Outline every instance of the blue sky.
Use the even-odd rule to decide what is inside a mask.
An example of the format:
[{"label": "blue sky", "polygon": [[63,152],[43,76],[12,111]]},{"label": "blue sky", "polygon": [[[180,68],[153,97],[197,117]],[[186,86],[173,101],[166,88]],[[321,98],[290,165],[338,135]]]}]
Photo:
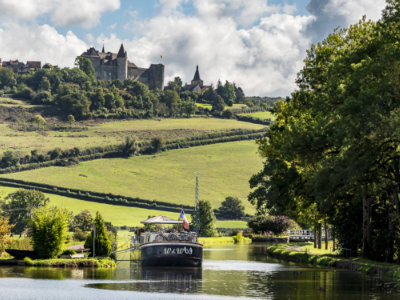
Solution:
[{"label": "blue sky", "polygon": [[128,59],[141,67],[147,67],[152,63],[163,63],[166,68],[166,81],[171,80],[176,76],[180,76],[184,82],[190,82],[197,64],[200,68],[200,74],[206,84],[216,84],[217,80],[234,82],[243,88],[246,94],[265,96],[287,96],[296,88],[295,81],[297,72],[301,69],[306,50],[313,44],[323,39],[338,26],[345,27],[356,22],[364,15],[374,20],[378,20],[385,5],[385,0],[194,0],[20,0],[16,1],[0,0],[0,59],[39,60],[61,66],[73,66],[74,59],[89,47],[94,46],[99,49],[104,42],[106,51],[117,52],[122,42],[128,53]]}]

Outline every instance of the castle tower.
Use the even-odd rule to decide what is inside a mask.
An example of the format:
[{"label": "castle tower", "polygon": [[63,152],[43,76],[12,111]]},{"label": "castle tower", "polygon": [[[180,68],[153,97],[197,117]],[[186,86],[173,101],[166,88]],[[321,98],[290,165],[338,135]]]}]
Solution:
[{"label": "castle tower", "polygon": [[191,81],[191,85],[193,86],[200,85],[198,86],[203,87],[203,82],[200,77],[199,73],[199,69],[197,64],[196,69],[196,70],[193,80]]},{"label": "castle tower", "polygon": [[127,53],[124,48],[123,44],[121,42],[121,46],[117,55],[117,79],[119,79],[123,81],[127,79],[128,71],[128,66]]}]

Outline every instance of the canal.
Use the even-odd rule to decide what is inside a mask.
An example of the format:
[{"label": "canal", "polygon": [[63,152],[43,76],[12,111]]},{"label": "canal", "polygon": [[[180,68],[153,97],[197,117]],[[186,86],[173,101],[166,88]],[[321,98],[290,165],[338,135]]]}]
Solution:
[{"label": "canal", "polygon": [[[0,299],[119,299],[238,299],[353,299],[400,299],[399,287],[359,273],[343,270],[310,267],[287,263],[268,258],[265,253],[266,245],[227,245],[204,250],[203,268],[199,269],[148,268],[144,269],[138,264],[125,261],[119,261],[116,268],[111,270],[87,269],[27,268],[18,266],[0,267]],[[118,259],[126,259],[128,255],[120,255]]]}]

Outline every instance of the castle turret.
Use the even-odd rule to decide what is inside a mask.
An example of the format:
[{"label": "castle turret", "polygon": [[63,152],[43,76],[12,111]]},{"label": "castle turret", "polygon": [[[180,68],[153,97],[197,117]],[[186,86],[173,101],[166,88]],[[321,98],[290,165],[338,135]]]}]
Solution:
[{"label": "castle turret", "polygon": [[117,78],[123,81],[127,79],[128,70],[128,66],[127,53],[124,48],[123,44],[121,42],[121,46],[117,55]]}]

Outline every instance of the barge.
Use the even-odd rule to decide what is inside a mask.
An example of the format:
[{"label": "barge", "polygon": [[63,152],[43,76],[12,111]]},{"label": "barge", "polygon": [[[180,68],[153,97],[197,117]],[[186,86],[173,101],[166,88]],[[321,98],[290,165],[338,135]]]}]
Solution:
[{"label": "barge", "polygon": [[[157,216],[141,222],[144,224],[153,225],[157,225],[157,230],[138,234],[136,242],[140,251],[143,266],[159,266],[194,267],[201,267],[202,263],[202,259],[203,245],[197,242],[197,233],[183,230],[179,230],[184,222],[175,220],[162,216]],[[173,225],[174,229],[170,230],[161,225]]]}]

